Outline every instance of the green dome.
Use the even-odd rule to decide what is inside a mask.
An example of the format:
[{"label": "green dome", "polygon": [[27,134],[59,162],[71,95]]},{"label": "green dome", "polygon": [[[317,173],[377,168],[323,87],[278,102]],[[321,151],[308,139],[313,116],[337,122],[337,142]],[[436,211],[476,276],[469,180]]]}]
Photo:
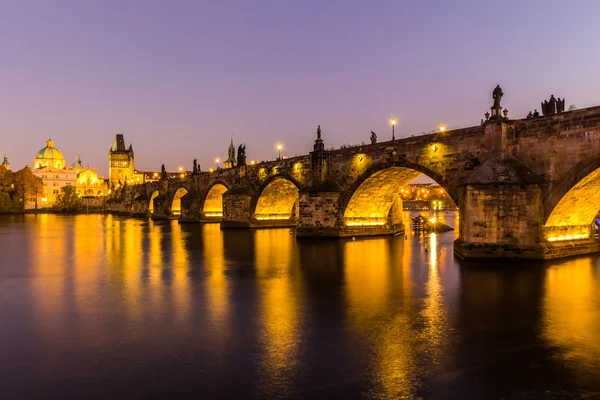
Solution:
[{"label": "green dome", "polygon": [[34,168],[38,169],[46,167],[51,167],[59,169],[63,169],[65,166],[65,161],[63,156],[60,150],[56,149],[52,140],[50,139],[46,142],[46,147],[41,149],[36,155],[34,162]]},{"label": "green dome", "polygon": [[64,161],[64,158],[62,154],[58,149],[54,147],[54,142],[50,139],[46,142],[46,147],[42,148],[36,155],[35,159],[53,160],[60,161]]}]

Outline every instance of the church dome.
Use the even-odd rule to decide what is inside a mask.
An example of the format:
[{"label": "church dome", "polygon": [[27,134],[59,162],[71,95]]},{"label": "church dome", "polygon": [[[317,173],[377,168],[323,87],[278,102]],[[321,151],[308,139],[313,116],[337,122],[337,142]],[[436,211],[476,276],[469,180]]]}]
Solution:
[{"label": "church dome", "polygon": [[61,169],[65,167],[65,161],[63,156],[59,149],[54,147],[54,142],[50,139],[46,142],[46,146],[38,151],[34,160],[34,168],[40,168],[50,166]]}]

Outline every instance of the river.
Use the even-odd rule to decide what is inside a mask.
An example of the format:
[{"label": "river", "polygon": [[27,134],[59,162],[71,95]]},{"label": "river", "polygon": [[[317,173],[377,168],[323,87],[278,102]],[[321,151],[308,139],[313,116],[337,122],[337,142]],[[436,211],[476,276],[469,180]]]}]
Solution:
[{"label": "river", "polygon": [[[600,261],[596,255],[549,262],[461,261],[453,255],[452,247],[457,231],[425,236],[398,236],[351,240],[297,240],[292,229],[239,230],[221,231],[218,224],[183,224],[101,215],[29,215],[0,217],[0,399],[85,399],[128,398],[134,399],[219,398],[529,399],[600,398]],[[439,214],[438,218],[452,227],[458,223],[456,212]]]}]

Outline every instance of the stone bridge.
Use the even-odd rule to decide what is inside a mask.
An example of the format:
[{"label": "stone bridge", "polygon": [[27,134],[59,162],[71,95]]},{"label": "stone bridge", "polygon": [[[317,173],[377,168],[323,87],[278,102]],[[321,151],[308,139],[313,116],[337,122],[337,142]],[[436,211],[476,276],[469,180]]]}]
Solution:
[{"label": "stone bridge", "polygon": [[335,150],[325,150],[324,141],[319,132],[312,152],[307,155],[250,165],[193,174],[184,178],[164,180],[118,190],[109,202],[110,211],[155,218],[178,218],[182,221],[219,222],[223,228],[296,227],[298,237],[342,237],[393,234],[403,231],[401,188],[422,174],[429,176],[443,188],[459,207],[459,236],[454,245],[455,253],[464,258],[530,258],[545,259],[599,251],[594,220],[600,208],[600,107],[581,109],[537,118],[513,120],[501,116],[499,102],[492,109],[492,117],[478,126]]}]

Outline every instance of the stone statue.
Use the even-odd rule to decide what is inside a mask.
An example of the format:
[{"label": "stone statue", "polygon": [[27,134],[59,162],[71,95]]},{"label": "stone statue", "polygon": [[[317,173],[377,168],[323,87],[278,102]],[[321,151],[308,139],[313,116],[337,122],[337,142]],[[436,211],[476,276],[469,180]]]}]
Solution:
[{"label": "stone statue", "polygon": [[375,132],[373,131],[371,131],[371,135],[370,140],[371,140],[371,144],[376,144],[377,142],[377,136]]},{"label": "stone statue", "polygon": [[565,98],[562,99],[558,98],[557,99],[557,113],[560,113],[564,112],[565,106]]},{"label": "stone statue", "polygon": [[115,188],[114,182],[111,182],[111,188],[110,186],[111,192],[114,192]]},{"label": "stone statue", "polygon": [[245,166],[246,164],[246,156],[245,152],[246,146],[245,144],[240,144],[239,148],[238,146],[237,162],[237,166]]},{"label": "stone statue", "polygon": [[162,163],[161,170],[161,180],[166,180],[167,178],[167,173],[165,167],[164,163],[163,165]]},{"label": "stone statue", "polygon": [[493,108],[500,108],[500,102],[503,96],[503,92],[500,86],[501,85],[497,85],[495,89],[493,91],[493,97],[494,101]]},{"label": "stone statue", "polygon": [[120,179],[118,181],[118,185],[121,186],[122,186],[122,183]]},{"label": "stone statue", "polygon": [[555,114],[556,112],[556,107],[557,101],[553,94],[552,94],[548,102],[549,107],[548,112],[550,114]]},{"label": "stone statue", "polygon": [[318,125],[317,134],[317,140],[320,140],[321,138],[321,130],[320,125]]},{"label": "stone statue", "polygon": [[196,157],[193,161],[193,173],[195,174],[200,172],[197,162],[197,161]]}]

